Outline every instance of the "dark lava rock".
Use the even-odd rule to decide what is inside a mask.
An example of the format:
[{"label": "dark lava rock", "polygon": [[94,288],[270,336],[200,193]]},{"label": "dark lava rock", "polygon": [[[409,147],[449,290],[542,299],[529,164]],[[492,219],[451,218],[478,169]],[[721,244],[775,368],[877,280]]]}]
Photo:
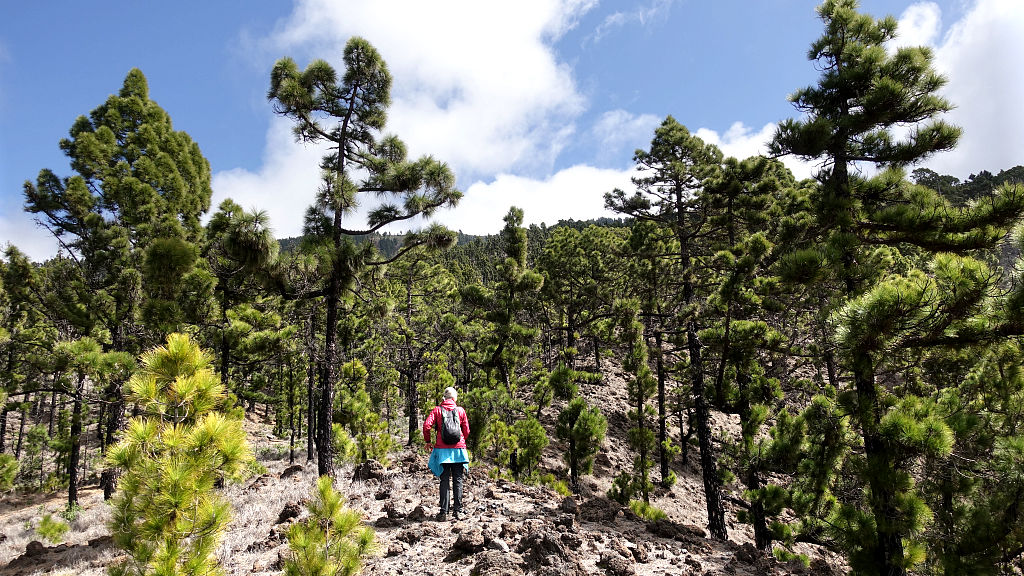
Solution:
[{"label": "dark lava rock", "polygon": [[593,522],[611,522],[618,516],[624,506],[603,496],[599,496],[588,501],[580,507],[580,516],[582,520]]},{"label": "dark lava rock", "polygon": [[303,471],[303,466],[297,464],[286,467],[280,475],[280,479],[285,479],[291,476]]},{"label": "dark lava rock", "polygon": [[681,524],[673,522],[667,519],[662,519],[646,524],[647,531],[657,536],[682,542],[690,542],[697,539],[702,540],[706,538],[706,533],[704,529],[697,526]]},{"label": "dark lava rock", "polygon": [[260,476],[250,484],[246,488],[247,491],[255,491],[260,489],[264,487],[269,483],[271,479],[269,474],[263,474]]},{"label": "dark lava rock", "polygon": [[610,576],[634,576],[636,573],[635,568],[633,563],[617,553],[609,552],[603,552],[601,555],[597,565],[606,571],[604,572]]},{"label": "dark lava rock", "polygon": [[27,544],[24,556],[31,558],[39,556],[46,553],[47,548],[39,541],[33,540]]},{"label": "dark lava rock", "polygon": [[476,562],[470,572],[471,576],[522,576],[525,572],[522,565],[522,560],[516,554],[506,553],[496,550],[486,550],[476,556]]},{"label": "dark lava rock", "polygon": [[360,464],[355,468],[352,479],[357,481],[378,480],[382,480],[387,477],[387,473],[383,466],[380,462],[373,460],[369,460]]},{"label": "dark lava rock", "polygon": [[477,527],[470,527],[460,533],[454,544],[453,548],[468,554],[473,554],[483,550],[486,543],[485,538],[481,529]]},{"label": "dark lava rock", "polygon": [[298,517],[301,512],[301,509],[297,502],[289,502],[284,506],[279,515],[275,524],[281,524]]},{"label": "dark lava rock", "polygon": [[568,514],[561,514],[555,521],[555,525],[559,527],[563,527],[569,530],[573,529],[575,521],[575,515],[566,513]]},{"label": "dark lava rock", "polygon": [[587,576],[587,572],[582,567],[576,553],[563,544],[558,534],[547,530],[540,530],[531,533],[519,543],[518,549],[527,565],[529,572],[544,576]]},{"label": "dark lava rock", "polygon": [[426,513],[422,506],[418,505],[408,514],[407,519],[411,521],[421,521],[426,519],[427,517]]}]

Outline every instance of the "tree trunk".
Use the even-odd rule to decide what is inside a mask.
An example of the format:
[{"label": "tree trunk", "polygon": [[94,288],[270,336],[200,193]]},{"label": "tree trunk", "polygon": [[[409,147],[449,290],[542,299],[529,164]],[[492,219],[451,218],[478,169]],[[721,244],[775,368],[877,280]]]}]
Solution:
[{"label": "tree trunk", "polygon": [[658,430],[660,473],[662,486],[668,487],[670,474],[668,448],[667,421],[666,374],[662,346],[662,334],[660,326],[654,330],[656,367],[658,387]]},{"label": "tree trunk", "polygon": [[0,415],[0,453],[4,453],[6,449],[6,438],[9,408],[5,404]]},{"label": "tree trunk", "polygon": [[893,525],[902,515],[897,505],[893,479],[897,472],[895,464],[887,452],[883,438],[879,431],[880,416],[877,401],[877,391],[874,379],[874,364],[868,353],[855,350],[853,360],[854,377],[858,404],[858,413],[862,429],[870,493],[869,504],[876,523],[877,540],[875,550],[875,563],[879,568],[879,573],[885,576],[903,576],[907,573],[904,567],[904,553],[901,531]]},{"label": "tree trunk", "polygon": [[222,330],[221,339],[221,353],[220,376],[221,384],[225,390],[230,390],[229,386],[229,382],[231,355],[231,347],[227,337],[224,333],[226,329],[227,320],[225,316],[224,322],[226,323]]},{"label": "tree trunk", "polygon": [[80,456],[82,424],[82,396],[84,389],[85,374],[79,374],[73,398],[73,408],[70,432],[70,451],[68,465],[69,486],[68,491],[68,505],[70,509],[78,504],[78,471]]},{"label": "tree trunk", "polygon": [[290,432],[289,451],[289,465],[294,464],[295,454],[296,427],[295,422],[295,388],[294,367],[290,359],[288,365],[288,423]]},{"label": "tree trunk", "polygon": [[708,529],[712,537],[721,540],[727,539],[727,530],[725,524],[720,482],[718,475],[717,463],[713,448],[709,422],[710,416],[705,397],[704,375],[701,354],[701,344],[698,337],[695,322],[690,320],[686,328],[688,349],[691,363],[692,393],[694,404],[694,416],[700,452],[700,457],[708,518]]},{"label": "tree trunk", "polygon": [[731,322],[732,302],[728,301],[724,321],[725,323],[722,353],[715,381],[715,406],[720,410],[724,410],[725,406],[725,387],[724,383],[727,364],[730,353],[730,338]]},{"label": "tree trunk", "polygon": [[[106,436],[105,445],[112,445],[114,437],[123,424],[125,405],[121,389],[122,385],[118,382],[111,382],[107,389],[109,399],[114,398],[108,410],[106,426]],[[106,467],[101,474],[100,482],[104,495],[104,500],[109,500],[113,495],[116,488],[118,474],[115,468]]]},{"label": "tree trunk", "polygon": [[51,393],[49,410],[47,431],[48,437],[53,437],[53,431],[54,415],[56,411],[57,399],[57,395],[56,388],[59,377],[56,374],[53,381],[54,389]]},{"label": "tree trunk", "polygon": [[27,418],[27,408],[23,405],[20,411],[20,423],[17,444],[16,442],[15,458],[20,460],[24,437],[25,431],[25,426]]},{"label": "tree trunk", "polygon": [[[336,356],[339,301],[342,291],[342,265],[340,261],[342,242],[342,210],[338,208],[334,210],[332,235],[334,251],[326,299],[325,344],[322,374],[320,385],[317,436],[318,475],[334,476],[334,459],[331,428],[334,393],[334,367]],[[344,146],[338,149],[342,157],[339,166],[344,167]]]},{"label": "tree trunk", "polygon": [[[766,518],[763,503],[755,498],[750,503],[750,519],[754,529],[755,545],[758,550],[766,551],[770,548],[772,540],[767,527]],[[750,380],[749,372],[737,371],[737,382],[739,391],[738,409],[741,423],[749,422],[751,414],[751,409],[749,384]],[[744,482],[748,490],[755,491],[761,489],[761,480],[758,468],[748,460],[746,464],[747,468],[744,475]],[[749,446],[753,439],[744,438],[745,445]]]},{"label": "tree trunk", "polygon": [[307,462],[312,461],[315,453],[316,421],[316,412],[315,389],[314,385],[316,368],[316,362],[311,359],[307,365]]}]

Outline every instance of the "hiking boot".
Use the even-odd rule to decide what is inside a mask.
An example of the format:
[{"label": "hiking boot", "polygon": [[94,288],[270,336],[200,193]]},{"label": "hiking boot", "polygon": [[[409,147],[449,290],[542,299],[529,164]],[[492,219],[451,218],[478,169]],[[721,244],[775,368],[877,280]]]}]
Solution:
[{"label": "hiking boot", "polygon": [[442,522],[447,520],[447,516],[446,512],[443,512],[443,511],[438,513],[435,517],[436,522],[437,521]]},{"label": "hiking boot", "polygon": [[453,520],[457,521],[461,520],[461,514],[459,511],[455,511],[452,515]]}]

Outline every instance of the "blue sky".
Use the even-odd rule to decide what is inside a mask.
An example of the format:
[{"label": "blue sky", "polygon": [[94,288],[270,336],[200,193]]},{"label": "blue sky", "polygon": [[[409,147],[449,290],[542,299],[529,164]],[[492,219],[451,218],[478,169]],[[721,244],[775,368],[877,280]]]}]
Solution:
[{"label": "blue sky", "polygon": [[[524,207],[527,223],[602,216],[603,192],[629,185],[632,150],[648,145],[654,129],[668,113],[731,156],[757,154],[778,121],[795,114],[785,95],[816,80],[817,72],[805,56],[810,43],[821,34],[821,24],[808,0],[644,0],[637,2],[586,0],[525,0],[517,3],[314,0],[276,1],[242,0],[155,2],[62,1],[6,3],[0,22],[0,246],[12,242],[39,260],[55,254],[55,243],[22,212],[22,183],[44,167],[69,176],[68,163],[56,146],[78,115],[87,113],[118,89],[129,68],[139,67],[148,77],[151,95],[200,146],[213,168],[214,205],[227,196],[247,207],[267,210],[278,237],[299,234],[302,213],[316,189],[318,150],[293,143],[287,122],[274,116],[265,98],[269,70],[278,57],[290,55],[302,66],[319,56],[340,67],[340,49],[351,35],[363,35],[381,51],[395,78],[388,130],[405,139],[413,155],[432,154],[452,165],[465,198],[457,208],[437,215],[440,221],[469,233],[495,233],[509,204]],[[994,171],[1024,163],[1024,82],[1017,73],[1024,56],[1024,3],[1017,0],[862,1],[862,10],[876,15],[891,14],[901,19],[901,42],[934,46],[937,67],[951,79],[946,94],[958,107],[948,118],[966,129],[961,148],[930,160],[929,167],[964,178],[980,169]],[[790,162],[801,177],[814,167]]]}]

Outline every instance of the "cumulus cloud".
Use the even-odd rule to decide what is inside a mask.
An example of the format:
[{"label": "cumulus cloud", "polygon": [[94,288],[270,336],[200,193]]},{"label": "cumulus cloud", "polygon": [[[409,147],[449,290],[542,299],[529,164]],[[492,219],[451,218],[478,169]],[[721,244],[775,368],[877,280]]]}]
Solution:
[{"label": "cumulus cloud", "polygon": [[271,217],[271,225],[276,237],[291,237],[301,235],[305,209],[312,204],[320,184],[319,161],[326,151],[325,147],[309,145],[295,142],[291,129],[291,121],[276,117],[270,121],[262,165],[258,172],[254,173],[240,168],[218,172],[213,175],[211,185],[213,192],[211,204],[214,210],[225,198],[230,198],[247,210],[265,210]]},{"label": "cumulus cloud", "polygon": [[551,225],[562,219],[583,220],[605,216],[615,217],[620,216],[604,209],[604,194],[618,188],[629,191],[634,190],[630,178],[635,174],[633,170],[602,169],[584,165],[578,165],[558,171],[547,179],[536,179],[501,173],[491,183],[477,182],[470,186],[458,208],[440,214],[437,219],[451,228],[471,234],[493,234],[501,228],[503,218],[511,205],[524,208],[524,225],[545,223]]},{"label": "cumulus cloud", "polygon": [[[391,0],[368,2],[323,0],[301,0],[293,13],[279,28],[268,42],[284,54],[295,50],[320,51],[320,55],[339,54],[342,44],[354,34],[367,38],[381,53],[395,77],[389,128],[405,140],[413,154],[429,153],[452,164],[461,174],[489,174],[514,168],[547,171],[572,132],[566,128],[585,106],[568,66],[557,60],[551,45],[576,24],[577,19],[596,4],[596,0],[533,0],[515,3],[498,3],[464,0],[440,4]],[[336,58],[327,58],[337,66]]]},{"label": "cumulus cloud", "polygon": [[599,160],[607,160],[614,157],[622,156],[621,152],[626,151],[631,152],[637,148],[642,148],[650,142],[654,131],[661,122],[661,118],[651,114],[635,114],[622,109],[616,109],[602,114],[591,129],[591,135],[599,147]]},{"label": "cumulus cloud", "polygon": [[955,150],[937,156],[928,163],[934,170],[963,178],[983,170],[997,171],[1024,163],[1024,109],[1020,104],[1024,99],[1024,80],[1015,66],[1024,59],[1024,4],[1016,0],[978,0],[962,19],[952,25],[935,49],[935,66],[950,80],[943,93],[957,108],[947,115],[947,120],[963,128],[963,137]]},{"label": "cumulus cloud", "polygon": [[[581,167],[570,168],[551,175],[557,157],[577,134],[576,121],[587,105],[575,83],[570,66],[557,59],[553,44],[577,23],[578,19],[597,4],[596,0],[533,0],[512,4],[460,0],[439,5],[388,0],[374,2],[299,0],[293,12],[260,45],[260,51],[295,57],[301,67],[312,57],[323,57],[340,70],[340,51],[349,37],[360,34],[378,49],[394,76],[388,130],[406,141],[411,156],[429,154],[452,165],[465,196],[458,209],[438,214],[438,218],[467,231],[492,232],[500,227],[501,217],[512,203],[526,208],[528,223],[582,216],[578,196],[585,189],[595,196],[596,208],[587,213],[600,213],[603,193],[624,181],[618,173]],[[300,234],[303,213],[318,186],[317,163],[322,152],[293,142],[287,121],[277,118],[268,129],[265,155],[261,168],[255,172],[239,169],[216,173],[213,184],[215,204],[227,196],[245,206],[268,210],[278,237]],[[648,120],[644,117],[619,117],[620,128],[636,129]],[[625,135],[606,134],[609,143],[619,146],[629,144]],[[544,208],[532,210],[526,200],[538,202]],[[497,216],[485,228],[481,226],[492,213]],[[601,127],[611,130],[611,119]],[[565,203],[555,198],[575,198]]]},{"label": "cumulus cloud", "polygon": [[941,20],[942,14],[941,9],[935,2],[923,2],[909,6],[899,18],[897,32],[897,36],[889,47],[893,49],[900,46],[912,46],[933,45],[938,38],[941,26]]},{"label": "cumulus cloud", "polygon": [[[716,131],[705,128],[698,129],[695,134],[707,143],[716,144],[726,157],[731,156],[740,159],[745,159],[750,157],[767,153],[767,145],[774,135],[776,124],[772,123],[765,124],[760,130],[756,131],[740,122],[734,122],[725,133],[720,134]],[[793,173],[797,179],[810,178],[816,169],[815,165],[791,156],[786,156],[780,159]]]},{"label": "cumulus cloud", "polygon": [[8,245],[12,244],[34,261],[41,262],[53,257],[58,251],[59,245],[55,238],[46,230],[37,224],[28,213],[13,210],[8,214],[0,214],[0,252],[6,249]]}]

